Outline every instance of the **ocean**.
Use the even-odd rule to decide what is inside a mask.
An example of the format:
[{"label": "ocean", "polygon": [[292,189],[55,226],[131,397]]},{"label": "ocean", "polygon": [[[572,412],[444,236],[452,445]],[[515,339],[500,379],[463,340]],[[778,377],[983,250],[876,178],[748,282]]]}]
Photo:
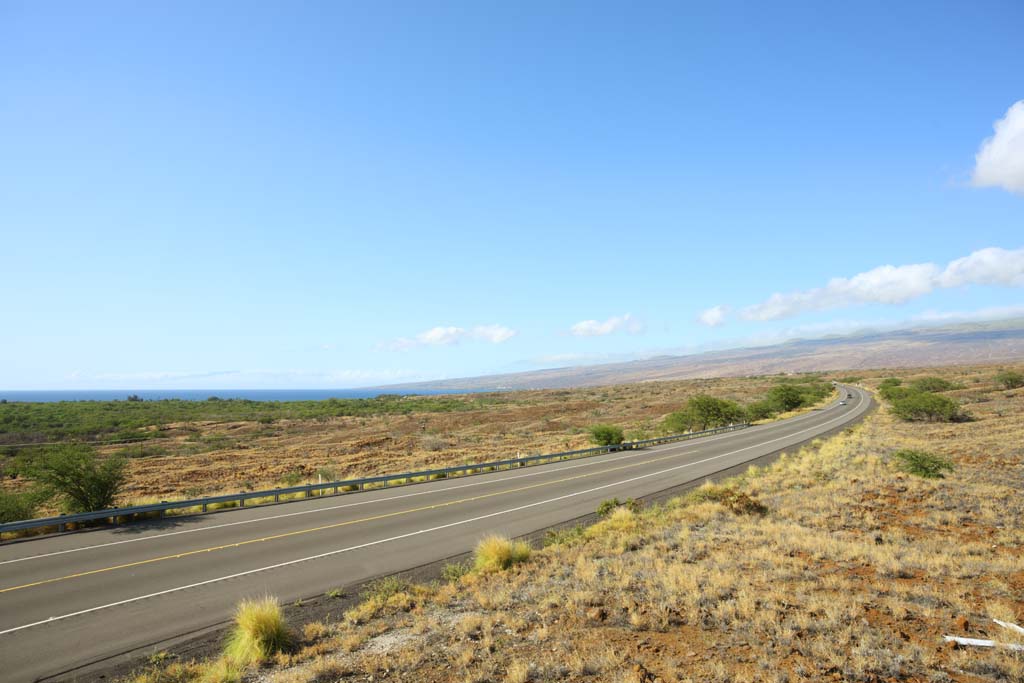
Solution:
[{"label": "ocean", "polygon": [[453,392],[422,390],[413,392],[361,389],[184,389],[158,390],[0,390],[0,400],[15,402],[103,401],[124,400],[130,395],[136,395],[145,400],[179,399],[201,401],[213,397],[224,399],[247,399],[257,401],[308,401],[313,400],[370,398],[384,394],[419,395],[433,395]]}]

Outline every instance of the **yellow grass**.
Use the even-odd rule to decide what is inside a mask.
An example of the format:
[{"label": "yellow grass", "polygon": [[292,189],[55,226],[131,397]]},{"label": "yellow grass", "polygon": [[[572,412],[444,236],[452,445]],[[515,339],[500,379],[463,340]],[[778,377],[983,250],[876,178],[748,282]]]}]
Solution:
[{"label": "yellow grass", "polygon": [[505,537],[497,535],[489,535],[479,541],[474,552],[474,567],[477,571],[486,572],[493,572],[507,569],[513,565],[524,561],[529,558],[531,551],[529,544],[521,541],[513,541]]},{"label": "yellow grass", "polygon": [[229,662],[242,666],[257,664],[282,651],[289,645],[291,638],[280,606],[276,598],[265,597],[259,599],[242,601],[237,607],[234,619],[234,624],[225,646],[225,657]]}]

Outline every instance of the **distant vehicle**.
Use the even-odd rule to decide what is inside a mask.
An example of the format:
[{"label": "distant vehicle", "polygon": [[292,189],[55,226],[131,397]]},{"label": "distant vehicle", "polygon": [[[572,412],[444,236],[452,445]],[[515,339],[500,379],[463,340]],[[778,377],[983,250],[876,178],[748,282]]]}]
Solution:
[{"label": "distant vehicle", "polygon": [[853,398],[853,394],[848,392],[847,397],[848,398]]},{"label": "distant vehicle", "polygon": [[847,405],[847,402],[845,401],[841,401],[840,400],[839,405]]}]

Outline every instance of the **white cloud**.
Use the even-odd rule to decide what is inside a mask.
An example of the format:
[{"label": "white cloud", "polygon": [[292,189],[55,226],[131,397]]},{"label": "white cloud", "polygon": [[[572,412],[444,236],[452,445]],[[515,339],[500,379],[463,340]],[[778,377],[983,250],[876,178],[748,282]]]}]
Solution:
[{"label": "white cloud", "polygon": [[401,337],[381,346],[388,350],[404,351],[423,346],[450,346],[467,339],[489,342],[495,344],[503,343],[516,335],[517,331],[511,328],[497,324],[476,326],[468,330],[464,328],[455,326],[437,326],[418,334],[414,338]]},{"label": "white cloud", "polygon": [[492,325],[485,325],[474,327],[471,334],[473,338],[496,344],[502,343],[510,339],[516,335],[517,331],[502,325],[494,324]]},{"label": "white cloud", "polygon": [[424,345],[450,345],[456,343],[465,336],[466,332],[463,328],[452,326],[438,326],[416,335],[416,341]]},{"label": "white cloud", "polygon": [[969,285],[1024,286],[1024,249],[1009,250],[991,246],[950,262],[944,269],[932,262],[899,266],[885,265],[860,273],[849,278],[841,277],[833,278],[823,287],[787,293],[775,293],[763,302],[744,308],[741,313],[742,317],[749,320],[764,321],[782,319],[811,311],[819,311],[870,303],[899,304],[927,294],[937,289]]},{"label": "white cloud", "polygon": [[995,135],[984,140],[976,155],[976,162],[972,180],[973,185],[980,187],[998,187],[1014,193],[1024,194],[1024,99],[1012,105],[1007,111],[1004,117],[994,123]]},{"label": "white cloud", "polygon": [[728,306],[717,305],[702,311],[698,317],[699,322],[710,327],[716,327],[722,325],[726,320],[729,310]]},{"label": "white cloud", "polygon": [[621,316],[614,316],[604,321],[586,320],[574,324],[570,329],[570,333],[575,336],[604,336],[621,331],[625,331],[631,334],[636,334],[644,330],[642,323],[627,312]]},{"label": "white cloud", "polygon": [[970,284],[993,285],[1013,287],[1024,286],[1024,249],[1008,250],[996,247],[977,250],[968,256],[949,262],[940,279],[940,284],[944,287],[954,287]]}]

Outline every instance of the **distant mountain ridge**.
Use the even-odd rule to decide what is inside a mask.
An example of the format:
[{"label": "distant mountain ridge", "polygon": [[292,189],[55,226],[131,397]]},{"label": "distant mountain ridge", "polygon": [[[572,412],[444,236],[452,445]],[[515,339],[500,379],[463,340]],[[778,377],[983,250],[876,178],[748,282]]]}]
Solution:
[{"label": "distant mountain ridge", "polygon": [[464,391],[567,388],[662,380],[836,370],[855,370],[860,368],[909,367],[978,363],[996,363],[1024,360],[1024,318],[994,322],[957,324],[939,327],[920,327],[888,331],[869,331],[852,335],[793,340],[770,346],[742,348],[678,356],[660,356],[641,360],[595,365],[556,368],[522,372],[394,385],[380,388],[399,391]]}]

